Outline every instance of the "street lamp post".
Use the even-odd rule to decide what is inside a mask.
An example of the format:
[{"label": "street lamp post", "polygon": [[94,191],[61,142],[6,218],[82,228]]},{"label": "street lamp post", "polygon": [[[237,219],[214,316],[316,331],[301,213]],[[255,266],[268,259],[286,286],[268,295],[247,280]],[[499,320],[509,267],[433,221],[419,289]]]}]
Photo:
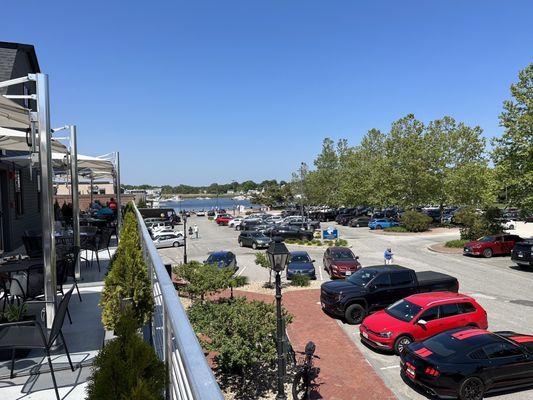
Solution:
[{"label": "street lamp post", "polygon": [[284,335],[283,330],[283,324],[281,304],[282,295],[281,294],[281,271],[283,271],[287,263],[290,253],[285,245],[279,237],[274,237],[267,251],[267,255],[269,259],[272,268],[276,274],[275,278],[276,296],[277,333],[276,337],[277,351],[277,393],[276,400],[286,400],[287,398],[284,391],[285,369],[285,361],[283,351],[283,339]]},{"label": "street lamp post", "polygon": [[187,262],[187,226],[186,228],[187,218],[186,213],[183,213],[182,216],[183,217],[184,229],[183,233],[184,235],[184,250],[183,261],[185,265]]}]

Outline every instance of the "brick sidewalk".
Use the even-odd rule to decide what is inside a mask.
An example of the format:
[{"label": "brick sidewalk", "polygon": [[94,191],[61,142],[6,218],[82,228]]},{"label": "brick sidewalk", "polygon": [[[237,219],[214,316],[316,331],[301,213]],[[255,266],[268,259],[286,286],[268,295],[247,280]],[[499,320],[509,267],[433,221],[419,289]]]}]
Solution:
[{"label": "brick sidewalk", "polygon": [[[288,334],[295,351],[303,351],[306,343],[311,339],[316,345],[316,354],[321,358],[314,361],[316,366],[320,368],[320,374],[315,382],[319,385],[317,389],[318,395],[314,395],[312,399],[338,400],[391,400],[396,398],[379,377],[365,359],[359,350],[334,319],[329,317],[322,312],[319,301],[320,293],[316,288],[311,290],[291,291],[283,294],[283,305],[295,318],[288,328]],[[269,302],[274,301],[273,296],[236,290],[235,295]],[[289,393],[288,398],[292,397]]]}]

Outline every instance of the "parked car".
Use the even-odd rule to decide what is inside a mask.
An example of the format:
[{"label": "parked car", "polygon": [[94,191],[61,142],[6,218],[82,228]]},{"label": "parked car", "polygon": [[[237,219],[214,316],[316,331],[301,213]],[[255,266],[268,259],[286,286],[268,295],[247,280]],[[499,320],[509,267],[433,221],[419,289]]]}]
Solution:
[{"label": "parked car", "polygon": [[280,237],[283,239],[291,238],[293,239],[308,240],[313,240],[313,231],[297,226],[286,225],[284,226],[274,226],[271,230],[271,236],[275,236]]},{"label": "parked car", "polygon": [[200,210],[196,212],[196,216],[206,216],[206,212],[204,210]]},{"label": "parked car", "polygon": [[321,304],[324,311],[333,316],[344,318],[351,324],[359,324],[366,316],[410,295],[418,293],[441,291],[458,292],[459,284],[456,278],[445,274],[431,271],[416,272],[408,268],[397,265],[379,265],[360,269],[345,280],[325,282],[321,286]]},{"label": "parked car", "polygon": [[323,261],[324,269],[327,271],[331,278],[344,278],[349,276],[361,268],[361,265],[358,260],[359,257],[354,255],[350,249],[345,247],[330,247],[325,250],[323,257]]},{"label": "parked car", "polygon": [[355,208],[342,208],[341,210],[340,208],[335,220],[337,223],[342,224],[342,222],[347,220],[348,221],[353,218],[357,215],[357,209]]},{"label": "parked car", "polygon": [[213,217],[215,216],[215,212],[214,210],[210,210],[207,212],[207,216],[209,217]]},{"label": "parked car", "polygon": [[380,349],[393,350],[399,355],[405,347],[414,341],[420,341],[449,329],[470,326],[487,329],[488,325],[486,312],[473,298],[460,294],[449,292],[433,292],[412,295],[396,302],[388,307],[365,318],[359,328],[362,341],[374,348]]},{"label": "parked car", "polygon": [[529,239],[531,240],[527,240],[520,242],[516,243],[512,251],[511,255],[511,259],[519,266],[533,266],[533,239]]},{"label": "parked car", "polygon": [[494,235],[485,236],[475,241],[468,242],[464,245],[463,252],[464,255],[469,255],[482,256],[489,258],[495,255],[502,255],[511,254],[512,250],[516,243],[522,242],[524,239],[516,235],[506,234],[500,234]]},{"label": "parked car", "polygon": [[204,262],[204,264],[210,264],[218,266],[220,268],[232,268],[236,271],[238,270],[237,261],[235,254],[229,251],[217,251],[210,254],[208,258]]},{"label": "parked car", "polygon": [[401,355],[401,375],[434,396],[458,398],[462,400],[481,400],[487,392],[533,385],[533,336],[508,331],[500,332],[492,332],[475,328],[458,328],[441,333],[426,340],[410,344]]},{"label": "parked car", "polygon": [[228,214],[219,214],[215,220],[216,223],[221,226],[223,225],[227,226],[229,223],[233,218],[233,216]]},{"label": "parked car", "polygon": [[243,219],[242,217],[235,217],[228,222],[228,226],[234,228],[242,223]]},{"label": "parked car", "polygon": [[524,218],[525,223],[533,223],[533,215],[529,215],[530,216],[526,216],[525,220]]},{"label": "parked car", "polygon": [[171,234],[177,234],[183,236],[183,231],[176,231],[173,229],[169,227],[166,227],[166,228],[159,230],[154,231],[151,233],[152,239],[154,239],[162,235]]},{"label": "parked car", "polygon": [[235,228],[237,230],[251,230],[254,226],[262,224],[262,220],[260,219],[250,218],[246,218],[241,221],[241,223],[236,225]]},{"label": "parked car", "polygon": [[366,216],[360,216],[362,217],[357,217],[350,220],[348,224],[351,227],[368,227],[370,222],[370,218]]},{"label": "parked car", "polygon": [[155,237],[153,241],[156,248],[176,247],[184,245],[184,239],[183,235],[175,233],[170,233],[162,235]]},{"label": "parked car", "polygon": [[514,230],[516,226],[516,221],[511,219],[512,220],[506,220],[502,221],[502,227],[506,230]]},{"label": "parked car", "polygon": [[291,280],[294,275],[304,275],[308,276],[312,279],[316,279],[316,276],[314,264],[314,260],[312,260],[308,253],[304,251],[295,251],[290,253],[290,256],[286,271],[286,276],[288,280]]},{"label": "parked car", "polygon": [[369,222],[368,227],[373,230],[374,229],[381,229],[399,226],[400,224],[397,222],[387,218],[382,218],[380,219],[374,219]]},{"label": "parked car", "polygon": [[269,246],[272,239],[264,234],[264,233],[256,231],[244,231],[239,234],[238,240],[239,246],[243,247],[245,246],[252,247],[254,250],[260,248],[265,248]]}]

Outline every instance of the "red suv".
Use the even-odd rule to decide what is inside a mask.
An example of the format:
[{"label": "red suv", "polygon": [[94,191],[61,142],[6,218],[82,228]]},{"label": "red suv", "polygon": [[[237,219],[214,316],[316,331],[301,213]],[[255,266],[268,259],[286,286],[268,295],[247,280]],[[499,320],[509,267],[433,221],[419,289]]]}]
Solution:
[{"label": "red suv", "polygon": [[389,350],[393,350],[399,355],[412,341],[419,341],[447,330],[455,328],[469,326],[487,329],[488,325],[486,311],[472,298],[461,294],[449,292],[432,292],[412,295],[396,302],[385,309],[365,318],[360,326],[360,335],[363,342],[375,348]]},{"label": "red suv", "polygon": [[220,214],[215,220],[215,222],[219,225],[228,225],[229,223],[234,217],[228,214]]},{"label": "red suv", "polygon": [[361,265],[358,260],[359,257],[354,255],[350,249],[345,247],[330,247],[324,252],[323,261],[324,269],[329,273],[331,278],[345,278],[349,276],[360,269]]},{"label": "red suv", "polygon": [[497,235],[485,236],[477,240],[466,243],[463,249],[463,255],[481,255],[487,258],[497,255],[511,254],[512,250],[516,243],[525,240],[516,235],[506,234],[499,234]]}]

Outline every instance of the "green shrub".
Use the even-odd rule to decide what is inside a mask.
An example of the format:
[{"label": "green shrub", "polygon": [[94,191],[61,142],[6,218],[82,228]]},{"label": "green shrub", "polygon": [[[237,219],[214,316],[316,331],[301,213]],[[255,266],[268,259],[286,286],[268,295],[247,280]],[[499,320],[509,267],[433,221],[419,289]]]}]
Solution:
[{"label": "green shrub", "polygon": [[120,241],[112,262],[112,267],[104,280],[104,286],[99,304],[102,309],[102,323],[109,330],[113,330],[121,316],[125,304],[132,304],[134,317],[139,327],[148,322],[151,318],[154,306],[151,284],[140,246],[140,242],[136,218],[133,212],[125,212],[124,221],[120,236]]},{"label": "green shrub", "polygon": [[[216,352],[215,360],[219,369],[226,372],[235,371],[242,372],[255,368],[271,368],[276,360],[276,310],[274,304],[269,304],[259,301],[247,301],[243,296],[233,300],[223,299],[217,301],[195,302],[187,311],[191,323],[194,329],[199,336],[204,350]],[[291,316],[283,309],[285,323],[289,324],[292,320]]]},{"label": "green shrub", "polygon": [[137,321],[132,309],[128,306],[117,323],[116,328],[117,337],[106,344],[95,358],[92,373],[89,379],[87,388],[88,400],[136,399],[153,400],[164,400],[163,392],[166,381],[166,369],[164,363],[158,359],[153,349],[148,343],[144,342],[137,332]]},{"label": "green shrub", "polygon": [[309,276],[300,274],[297,274],[293,275],[290,282],[291,286],[304,287],[306,287],[310,285],[310,280]]},{"label": "green shrub", "polygon": [[236,281],[233,281],[234,270],[230,268],[220,268],[216,265],[203,264],[196,261],[192,261],[188,263],[180,265],[174,269],[175,274],[180,278],[184,279],[187,283],[182,290],[192,296],[199,296],[202,301],[206,295],[216,293],[231,287],[236,287]]},{"label": "green shrub", "polygon": [[499,219],[501,215],[500,209],[494,208],[489,208],[485,213],[481,215],[473,208],[463,208],[454,214],[454,221],[461,225],[460,233],[461,235],[461,239],[468,240],[475,240],[483,236],[497,234],[503,232],[503,228],[500,223]]},{"label": "green shrub", "polygon": [[409,232],[409,231],[406,227],[402,226],[396,226],[394,227],[389,227],[384,229],[384,231],[389,232],[400,232],[402,233]]},{"label": "green shrub", "polygon": [[461,239],[457,239],[459,240],[454,240],[448,241],[445,243],[445,247],[452,248],[463,248],[465,244],[469,242],[469,240]]},{"label": "green shrub", "polygon": [[433,219],[426,214],[414,211],[407,211],[402,215],[401,220],[403,226],[410,232],[422,232],[428,230],[430,225]]},{"label": "green shrub", "polygon": [[335,242],[335,246],[347,246],[348,244],[347,240],[343,239],[336,239]]}]

